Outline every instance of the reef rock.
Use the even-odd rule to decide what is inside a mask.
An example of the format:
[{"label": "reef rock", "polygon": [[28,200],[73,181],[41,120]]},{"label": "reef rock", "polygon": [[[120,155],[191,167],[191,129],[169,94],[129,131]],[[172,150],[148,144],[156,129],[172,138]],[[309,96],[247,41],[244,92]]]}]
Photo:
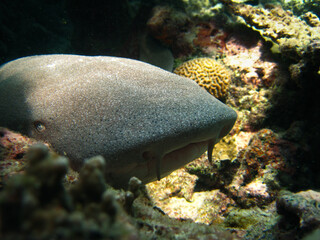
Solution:
[{"label": "reef rock", "polygon": [[274,52],[280,52],[284,58],[285,57],[294,63],[297,63],[303,60],[303,66],[310,62],[314,71],[318,71],[320,59],[319,55],[315,53],[319,51],[320,31],[318,23],[319,20],[316,15],[311,13],[305,15],[305,21],[293,15],[291,11],[282,9],[280,5],[269,5],[265,8],[252,6],[247,4],[233,3],[228,0],[224,0],[225,5],[229,7],[235,15],[241,16],[247,25],[258,31],[265,39],[269,40],[274,44],[273,49]]},{"label": "reef rock", "polygon": [[[315,191],[309,190],[310,191],[300,192],[295,194],[287,191],[281,191],[281,192],[277,200],[277,212],[283,216],[283,218],[280,223],[280,226],[288,228],[290,226],[291,229],[296,229],[297,233],[301,236],[313,230],[320,228],[320,193]],[[291,232],[292,236],[295,233]],[[294,224],[295,228],[292,227]]]}]

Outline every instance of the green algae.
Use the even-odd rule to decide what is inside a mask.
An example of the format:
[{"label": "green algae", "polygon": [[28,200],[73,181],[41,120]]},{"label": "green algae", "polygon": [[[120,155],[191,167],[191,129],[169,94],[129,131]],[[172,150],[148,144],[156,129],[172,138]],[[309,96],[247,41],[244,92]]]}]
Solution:
[{"label": "green algae", "polygon": [[183,4],[184,4],[185,10],[189,16],[196,18],[207,19],[212,18],[215,14],[221,7],[221,5],[217,5],[217,3],[220,1],[212,0],[182,0]]},{"label": "green algae", "polygon": [[[267,222],[265,221],[270,222],[270,219],[274,218],[274,215],[271,213],[267,213],[258,208],[254,208],[250,209],[235,209],[230,212],[226,218],[223,224],[227,227],[244,229],[248,229],[250,227],[259,224],[257,223]],[[274,221],[275,224],[275,218],[273,221]]]},{"label": "green algae", "polygon": [[304,14],[309,11],[312,11],[316,13],[320,13],[320,1],[318,0],[280,0],[280,2],[283,8],[286,9],[290,10],[296,14],[296,15],[300,15]]}]

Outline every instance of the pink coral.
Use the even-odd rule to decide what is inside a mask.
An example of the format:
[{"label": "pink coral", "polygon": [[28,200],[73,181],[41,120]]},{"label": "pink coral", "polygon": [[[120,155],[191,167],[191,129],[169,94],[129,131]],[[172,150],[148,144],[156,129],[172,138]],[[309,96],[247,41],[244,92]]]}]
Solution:
[{"label": "pink coral", "polygon": [[216,24],[212,21],[210,22],[206,22],[197,24],[196,29],[197,27],[197,35],[193,42],[195,46],[200,47],[203,52],[212,54],[213,53],[217,54],[221,54],[225,51],[226,45],[226,40],[228,36],[228,33],[222,29],[216,26]]},{"label": "pink coral", "polygon": [[272,85],[279,74],[279,69],[277,63],[264,57],[263,45],[261,40],[254,45],[250,47],[245,46],[245,43],[240,41],[235,37],[233,35],[226,43],[226,47],[224,63],[233,69],[240,73],[241,80],[243,83],[252,85],[254,87],[268,87]]}]

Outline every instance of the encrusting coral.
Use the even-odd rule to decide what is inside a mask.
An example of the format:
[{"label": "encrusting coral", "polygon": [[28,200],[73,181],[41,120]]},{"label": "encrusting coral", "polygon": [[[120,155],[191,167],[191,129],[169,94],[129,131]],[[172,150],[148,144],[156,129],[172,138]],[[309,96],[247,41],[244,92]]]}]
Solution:
[{"label": "encrusting coral", "polygon": [[219,99],[223,99],[227,95],[227,91],[231,78],[230,74],[226,67],[214,60],[210,58],[196,58],[183,63],[173,71],[178,75],[186,77],[196,81],[201,87],[205,88],[208,92],[214,96]]},{"label": "encrusting coral", "polygon": [[313,11],[316,14],[318,14],[320,10],[319,0],[280,0],[279,2],[284,9],[287,9],[291,11],[296,15],[300,16],[304,14],[309,11]]},{"label": "encrusting coral", "polygon": [[[303,21],[292,14],[292,12],[283,10],[279,5],[272,5],[269,9],[265,8],[254,7],[250,5],[233,3],[233,4],[228,5],[236,15],[242,16],[247,25],[254,28],[256,30],[264,37],[266,37],[274,42],[274,43],[279,45],[280,51],[288,57],[293,59],[301,57],[306,50],[306,47],[315,40],[320,38],[320,35],[317,28],[310,26],[307,22]],[[229,2],[228,0],[223,2]]]},{"label": "encrusting coral", "polygon": [[318,71],[320,58],[318,53],[320,47],[319,40],[320,42],[319,20],[317,16],[309,12],[304,15],[305,21],[293,15],[291,11],[282,9],[280,5],[269,5],[265,8],[252,6],[248,4],[238,4],[228,0],[222,0],[235,15],[241,16],[244,20],[246,25],[258,31],[263,38],[272,42],[273,44],[273,52],[279,53],[290,61],[294,63],[300,62],[300,65],[306,66],[308,62],[312,71]]}]

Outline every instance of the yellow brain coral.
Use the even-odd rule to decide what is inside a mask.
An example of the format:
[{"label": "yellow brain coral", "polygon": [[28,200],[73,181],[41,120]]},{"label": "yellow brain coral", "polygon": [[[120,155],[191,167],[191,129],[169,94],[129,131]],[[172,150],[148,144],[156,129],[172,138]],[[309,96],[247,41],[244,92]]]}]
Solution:
[{"label": "yellow brain coral", "polygon": [[196,58],[183,63],[174,70],[174,74],[175,73],[181,76],[184,76],[191,79],[196,81],[200,86],[204,88],[215,97],[220,99],[225,97],[226,95],[230,80],[231,79],[229,71],[221,64],[214,60],[210,58]]}]

